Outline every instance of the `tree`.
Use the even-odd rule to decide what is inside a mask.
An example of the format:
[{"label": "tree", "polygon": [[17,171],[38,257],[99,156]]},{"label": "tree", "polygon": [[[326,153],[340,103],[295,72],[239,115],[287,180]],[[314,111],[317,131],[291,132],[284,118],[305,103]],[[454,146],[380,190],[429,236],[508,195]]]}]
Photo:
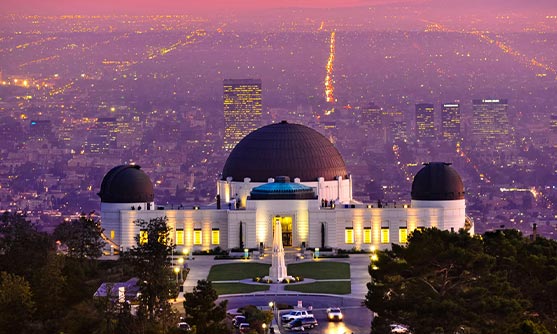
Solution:
[{"label": "tree", "polygon": [[411,326],[417,333],[427,333],[440,332],[451,333],[460,331],[470,333],[513,333],[513,329],[528,318],[529,304],[507,280],[504,273],[496,270],[496,258],[484,252],[484,246],[481,238],[469,236],[465,231],[454,233],[434,229],[417,230],[411,235],[407,246],[393,246],[391,251],[380,252],[377,260],[369,269],[371,281],[368,285],[369,291],[366,296],[366,306],[377,313],[373,323],[373,331],[386,332],[391,323],[401,323]]},{"label": "tree", "polygon": [[25,333],[34,311],[34,305],[30,285],[23,277],[4,272],[0,272],[0,333],[4,333],[8,334],[15,333]]},{"label": "tree", "polygon": [[37,274],[34,280],[33,288],[33,292],[36,309],[36,318],[41,321],[44,329],[48,332],[55,332],[59,326],[62,318],[66,313],[68,304],[66,298],[66,293],[67,289],[66,282],[66,278],[63,274],[64,261],[64,257],[58,256],[52,251],[47,258],[47,263],[41,268],[37,268]]},{"label": "tree", "polygon": [[270,311],[263,311],[253,305],[249,305],[238,309],[238,311],[242,313],[246,318],[246,322],[250,324],[251,332],[262,334],[266,334],[265,333],[262,326],[263,324],[270,325],[272,321],[273,317],[273,313]]},{"label": "tree", "polygon": [[167,217],[152,219],[148,222],[139,219],[135,224],[140,227],[141,234],[135,237],[136,243],[131,249],[123,254],[124,261],[129,263],[135,276],[139,277],[140,291],[140,314],[148,320],[152,320],[163,323],[163,320],[169,318],[172,311],[168,300],[176,296],[176,285],[172,279],[173,275],[169,260],[174,246],[171,241],[170,236],[170,229],[167,224]]},{"label": "tree", "polygon": [[495,270],[504,273],[509,283],[518,289],[523,297],[529,300],[532,306],[529,312],[537,318],[548,328],[557,329],[557,303],[556,299],[557,293],[557,241],[538,237],[534,240],[526,239],[518,230],[504,230],[502,231],[488,232],[484,234],[483,239],[485,251],[496,259]]},{"label": "tree", "polygon": [[102,254],[102,248],[104,247],[105,243],[101,236],[102,230],[99,223],[89,216],[82,215],[79,219],[75,219],[69,222],[64,222],[58,225],[54,231],[53,235],[55,239],[68,246],[68,255],[82,260],[86,258],[99,258]]},{"label": "tree", "polygon": [[193,292],[185,294],[184,308],[186,313],[186,322],[196,329],[196,333],[201,334],[218,334],[227,332],[226,327],[223,321],[226,317],[227,300],[221,301],[218,305],[214,304],[218,297],[217,293],[212,286],[211,282],[206,280],[199,280]]},{"label": "tree", "polygon": [[21,214],[5,212],[0,216],[0,268],[10,273],[19,275],[25,277],[27,281],[31,281],[36,269],[43,267],[46,262],[48,253],[53,250],[53,243],[51,238],[45,233],[39,232],[33,224],[28,221]]}]

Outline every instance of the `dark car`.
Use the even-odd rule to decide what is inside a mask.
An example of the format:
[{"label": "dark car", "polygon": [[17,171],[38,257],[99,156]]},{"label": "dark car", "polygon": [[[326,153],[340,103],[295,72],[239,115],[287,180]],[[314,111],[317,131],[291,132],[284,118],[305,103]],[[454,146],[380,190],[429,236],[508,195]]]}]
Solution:
[{"label": "dark car", "polygon": [[191,331],[191,328],[189,324],[185,322],[179,322],[178,324],[178,328],[179,328],[185,332],[187,332]]},{"label": "dark car", "polygon": [[318,325],[317,320],[312,316],[308,317],[307,317],[296,319],[295,319],[284,325],[285,328],[295,331],[300,330],[302,331],[306,329],[310,329],[313,328]]},{"label": "dark car", "polygon": [[232,323],[234,327],[238,328],[241,323],[245,323],[246,321],[246,317],[241,315],[238,315],[237,317],[236,315],[232,321]]}]

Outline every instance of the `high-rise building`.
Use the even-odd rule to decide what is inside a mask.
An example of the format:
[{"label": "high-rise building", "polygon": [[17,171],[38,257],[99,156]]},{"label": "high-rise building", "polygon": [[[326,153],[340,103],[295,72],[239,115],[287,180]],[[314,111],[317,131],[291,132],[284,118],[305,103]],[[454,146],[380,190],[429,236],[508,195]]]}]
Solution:
[{"label": "high-rise building", "polygon": [[460,126],[461,122],[460,105],[459,103],[445,103],[442,107],[441,118],[442,132],[442,136],[444,140],[454,142],[458,141],[460,138]]},{"label": "high-rise building", "polygon": [[365,107],[361,108],[360,117],[360,121],[363,128],[363,133],[365,137],[368,142],[378,142],[385,143],[385,131],[383,110],[372,102]]},{"label": "high-rise building", "polygon": [[110,149],[113,149],[117,147],[117,140],[118,126],[117,119],[112,117],[104,117],[96,119],[97,120],[89,131],[87,138],[86,145],[87,148],[90,153],[102,153],[106,152]]},{"label": "high-rise building", "polygon": [[496,150],[497,151],[507,149],[514,146],[513,132],[509,123],[508,110],[508,103],[506,99],[473,99],[472,130],[472,139],[478,145],[478,149],[490,151]]},{"label": "high-rise building", "polygon": [[223,81],[224,93],[223,99],[224,107],[225,129],[223,149],[230,152],[240,140],[260,126],[262,111],[261,79],[226,79]]},{"label": "high-rise building", "polygon": [[416,139],[421,140],[419,141],[435,139],[434,107],[433,104],[425,103],[420,104],[416,104]]}]

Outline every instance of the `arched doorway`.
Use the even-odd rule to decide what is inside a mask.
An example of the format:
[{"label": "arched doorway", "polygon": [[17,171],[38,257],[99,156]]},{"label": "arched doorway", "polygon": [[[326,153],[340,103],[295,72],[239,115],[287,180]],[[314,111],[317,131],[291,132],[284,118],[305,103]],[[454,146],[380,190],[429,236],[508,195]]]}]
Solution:
[{"label": "arched doorway", "polygon": [[[283,247],[292,247],[293,242],[293,238],[292,227],[293,220],[291,216],[276,216],[275,219],[280,219],[281,224],[282,236]],[[274,229],[273,232],[274,234]]]}]

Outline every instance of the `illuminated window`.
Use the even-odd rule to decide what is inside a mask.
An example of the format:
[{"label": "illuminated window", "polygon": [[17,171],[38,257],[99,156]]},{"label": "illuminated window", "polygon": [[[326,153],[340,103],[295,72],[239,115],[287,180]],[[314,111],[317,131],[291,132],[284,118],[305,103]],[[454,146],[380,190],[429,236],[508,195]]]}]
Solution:
[{"label": "illuminated window", "polygon": [[381,230],[381,243],[389,243],[389,228],[387,227],[382,227]]},{"label": "illuminated window", "polygon": [[194,232],[194,237],[193,244],[196,245],[201,245],[202,243],[202,230],[200,229],[195,229]]},{"label": "illuminated window", "polygon": [[371,228],[367,227],[368,228],[364,228],[364,243],[368,244],[372,242],[372,237]]},{"label": "illuminated window", "polygon": [[220,243],[220,233],[219,229],[213,229],[212,231],[211,240],[212,238],[211,243],[214,245],[219,245]]},{"label": "illuminated window", "polygon": [[115,232],[116,231],[112,230],[110,232],[110,239],[114,239],[115,237]]},{"label": "illuminated window", "polygon": [[348,244],[353,244],[354,242],[354,233],[353,228],[346,228],[345,231],[345,243]]},{"label": "illuminated window", "polygon": [[140,230],[139,237],[139,241],[140,245],[146,244],[148,241],[148,232],[145,230]]},{"label": "illuminated window", "polygon": [[399,243],[407,243],[408,232],[406,227],[400,227],[399,230]]},{"label": "illuminated window", "polygon": [[176,245],[184,245],[184,233],[183,229],[177,229],[176,232]]}]

